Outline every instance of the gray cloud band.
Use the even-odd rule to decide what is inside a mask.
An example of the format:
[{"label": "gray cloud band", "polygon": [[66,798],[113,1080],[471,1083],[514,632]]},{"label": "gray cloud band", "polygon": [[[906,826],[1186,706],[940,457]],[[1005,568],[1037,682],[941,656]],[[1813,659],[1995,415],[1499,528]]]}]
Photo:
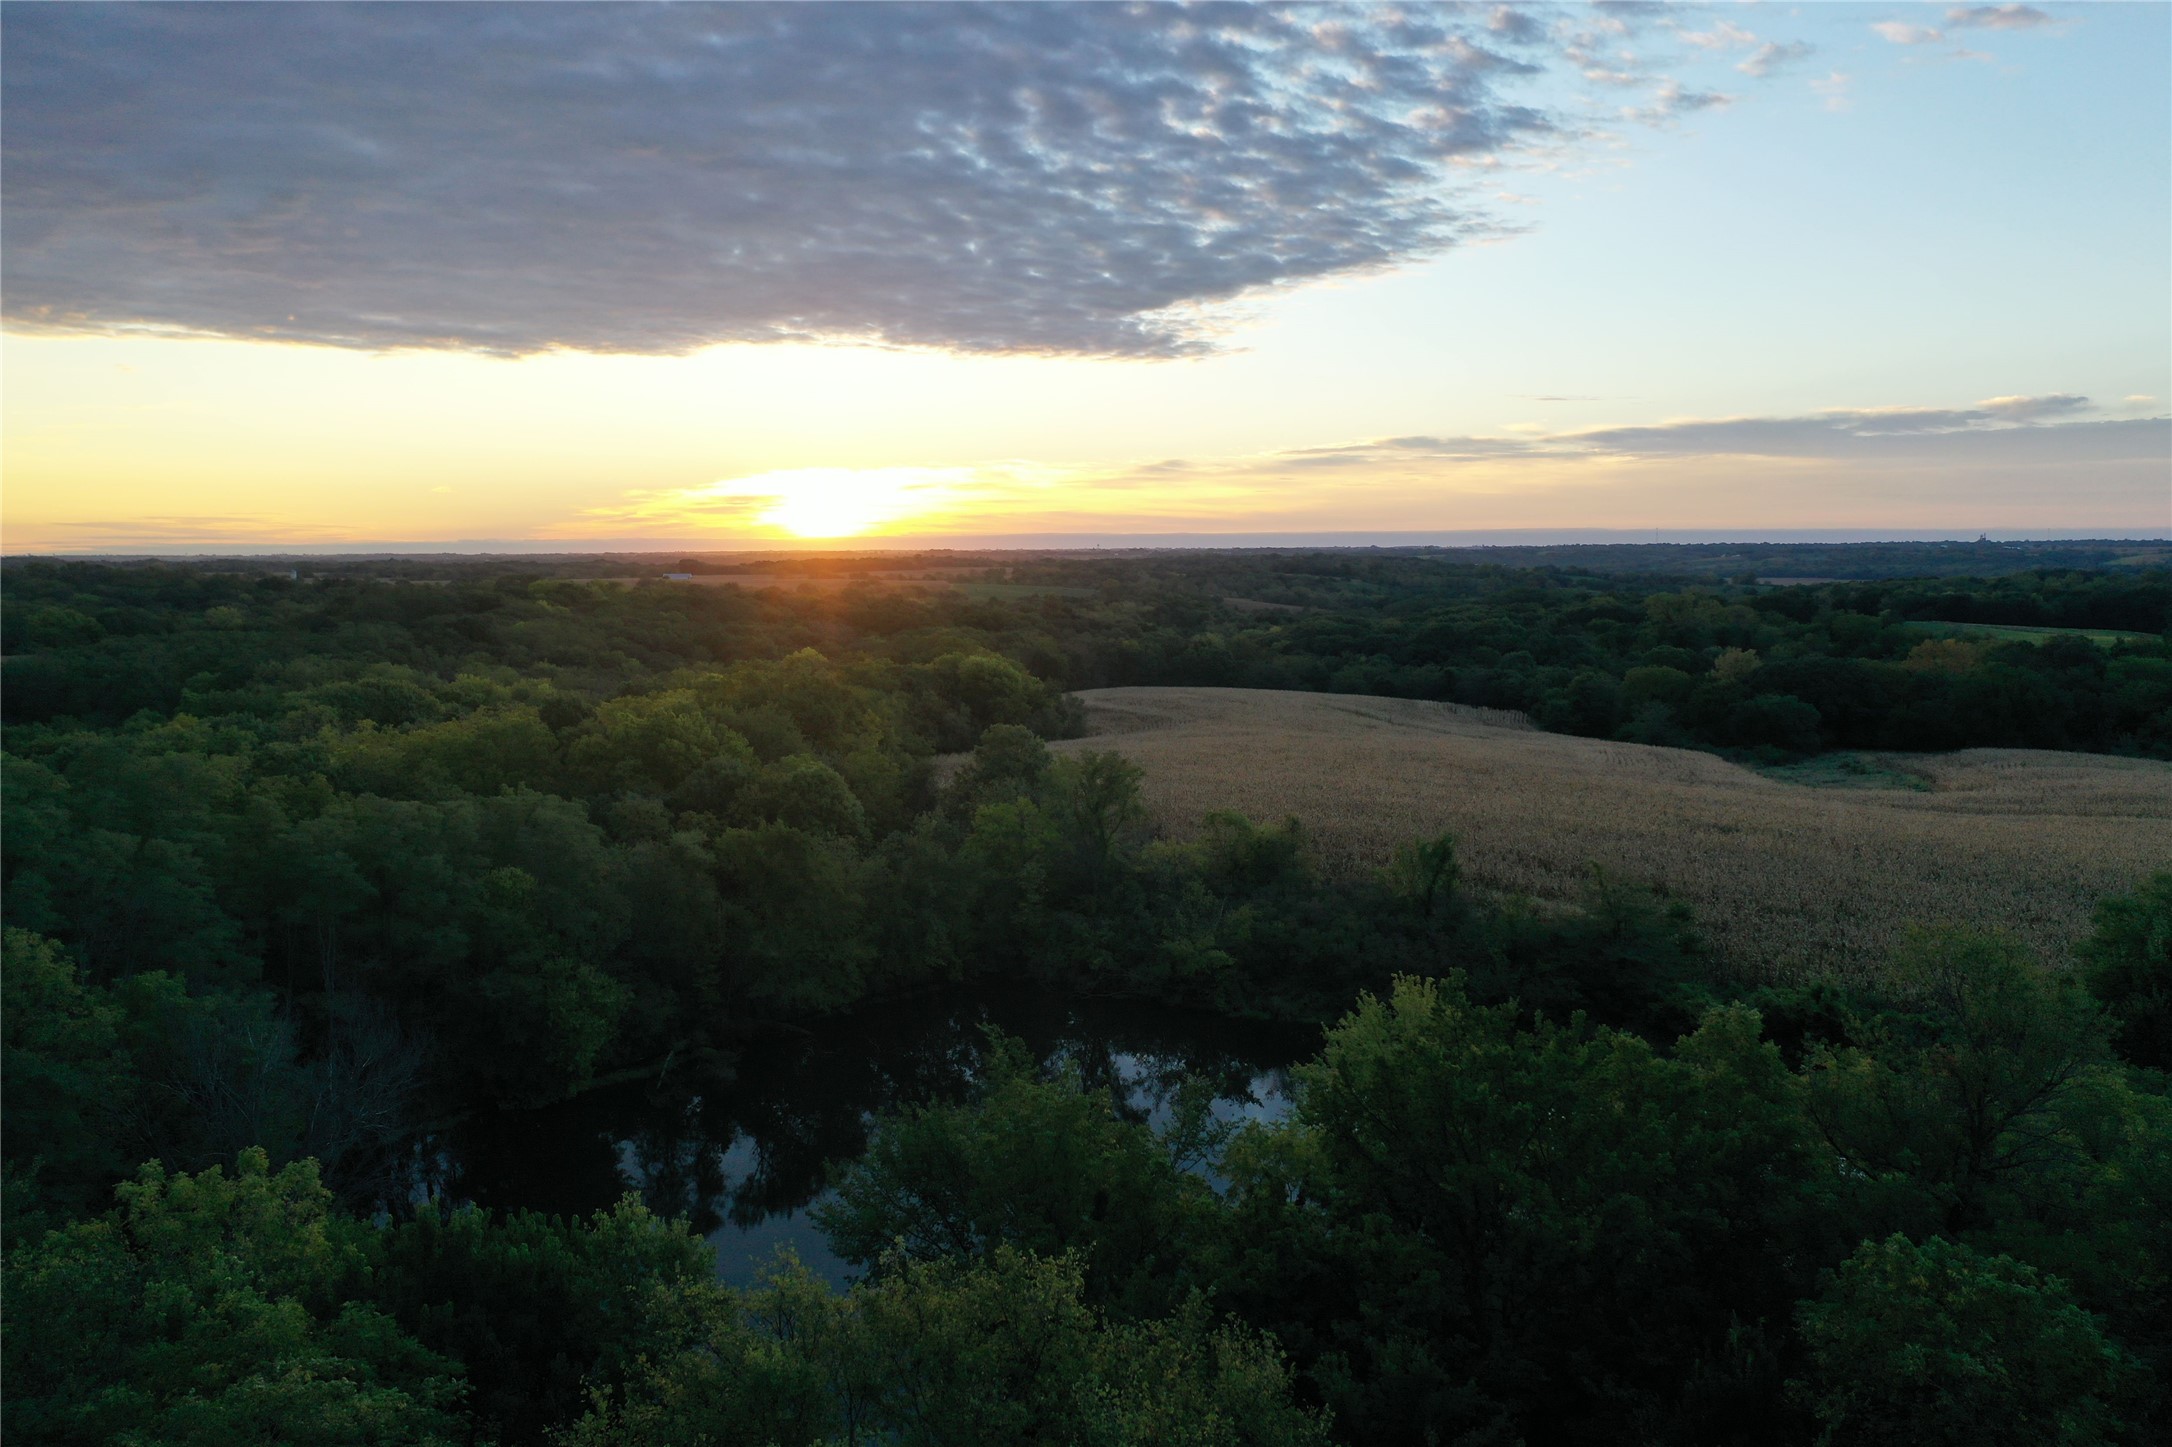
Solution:
[{"label": "gray cloud band", "polygon": [[1310,469],[1506,459],[1594,460],[1603,458],[1741,456],[1909,461],[1928,460],[1950,465],[2116,462],[2172,463],[2172,420],[2164,417],[2074,420],[2091,407],[2087,398],[2069,394],[1998,398],[1964,409],[1904,408],[1832,411],[1805,416],[1692,420],[1650,426],[1591,429],[1512,438],[1417,436],[1279,454],[1273,461],[1281,467]]},{"label": "gray cloud band", "polygon": [[[700,5],[278,6],[9,6],[5,23],[5,316],[16,326],[91,331],[149,329],[373,347],[678,352],[722,341],[822,337],[996,351],[1169,356],[1211,345],[1210,306],[1264,286],[1374,268],[1439,250],[1481,224],[1443,186],[1455,166],[1562,136],[1567,92],[1540,106],[1508,95],[1573,70],[1596,25],[1632,31],[1638,12],[1543,15],[1504,6],[1310,9],[1236,5]],[[1697,95],[1649,74],[1664,109]]]}]

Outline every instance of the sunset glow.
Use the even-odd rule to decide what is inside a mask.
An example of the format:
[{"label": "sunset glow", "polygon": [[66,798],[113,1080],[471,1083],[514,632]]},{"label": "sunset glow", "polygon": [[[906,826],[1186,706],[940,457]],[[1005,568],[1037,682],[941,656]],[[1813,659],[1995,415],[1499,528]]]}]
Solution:
[{"label": "sunset glow", "polygon": [[800,539],[835,539],[921,526],[944,506],[965,474],[958,470],[906,468],[808,468],[764,473],[642,498],[620,521],[636,520],[663,533],[698,537],[719,531],[732,536],[767,529]]}]

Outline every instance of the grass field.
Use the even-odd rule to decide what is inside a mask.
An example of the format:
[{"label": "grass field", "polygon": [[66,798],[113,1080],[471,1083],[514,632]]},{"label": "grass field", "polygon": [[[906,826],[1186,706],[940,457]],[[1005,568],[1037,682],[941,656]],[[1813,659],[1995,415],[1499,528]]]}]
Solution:
[{"label": "grass field", "polygon": [[1002,599],[1037,596],[1088,598],[1096,597],[1096,589],[1086,587],[1049,585],[972,582],[960,582],[952,585],[958,591],[975,598]]},{"label": "grass field", "polygon": [[1117,749],[1145,768],[1147,804],[1171,835],[1188,836],[1205,813],[1228,808],[1265,822],[1298,815],[1330,868],[1369,867],[1409,837],[1453,830],[1469,881],[1482,888],[1550,899],[1572,898],[1595,863],[1615,877],[1661,887],[1692,904],[1713,943],[1731,961],[1760,978],[1875,978],[1885,953],[1912,921],[2002,926],[2058,961],[2088,929],[2095,901],[2172,864],[2172,765],[2094,755],[1981,749],[1949,755],[1848,756],[1855,766],[1805,769],[1797,779],[1761,774],[1706,754],[1540,733],[1515,714],[1388,698],[1229,689],[1134,688],[1082,692],[1092,734],[1058,749]]},{"label": "grass field", "polygon": [[[926,592],[955,591],[980,599],[1007,599],[1034,596],[1094,597],[1095,589],[1085,587],[981,582],[953,578],[925,570],[895,572],[862,572],[833,574],[759,573],[699,574],[679,581],[681,586],[736,587],[755,591],[772,588],[833,593],[858,585]],[[661,574],[622,577],[605,580],[629,584],[659,581]]]},{"label": "grass field", "polygon": [[2125,640],[2154,641],[2159,635],[2137,631],[2051,627],[2047,626],[1915,621],[1900,625],[1906,630],[1932,637],[1970,639],[2000,642],[2018,641],[2040,643],[2059,636],[2078,636],[2106,646]]}]

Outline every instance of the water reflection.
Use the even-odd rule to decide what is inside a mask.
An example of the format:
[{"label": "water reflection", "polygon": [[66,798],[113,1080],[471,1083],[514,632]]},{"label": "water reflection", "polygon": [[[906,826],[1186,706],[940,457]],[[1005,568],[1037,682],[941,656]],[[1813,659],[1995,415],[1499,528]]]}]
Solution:
[{"label": "water reflection", "polygon": [[987,1025],[1021,1037],[1043,1062],[1068,1063],[1092,1089],[1107,1091],[1129,1118],[1163,1124],[1174,1094],[1188,1074],[1210,1081],[1220,1119],[1278,1119],[1287,1108],[1287,1068],[1317,1048],[1318,1030],[1262,1025],[1134,1002],[1081,1001],[1045,992],[983,988],[875,1007],[765,1040],[741,1056],[732,1080],[700,1079],[683,1071],[649,1082],[597,1091],[546,1110],[476,1116],[419,1144],[415,1189],[498,1208],[588,1215],[633,1191],[658,1213],[687,1217],[717,1247],[720,1276],[742,1282],[781,1245],[790,1245],[816,1271],[841,1284],[851,1269],[831,1254],[808,1213],[824,1192],[833,1169],[863,1154],[876,1116],[907,1104],[960,1099],[984,1065]]}]

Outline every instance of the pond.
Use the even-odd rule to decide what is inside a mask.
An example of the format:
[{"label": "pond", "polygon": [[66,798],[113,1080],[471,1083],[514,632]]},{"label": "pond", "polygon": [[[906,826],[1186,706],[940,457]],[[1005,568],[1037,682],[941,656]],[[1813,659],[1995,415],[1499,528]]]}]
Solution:
[{"label": "pond", "polygon": [[715,1248],[721,1278],[745,1284],[780,1246],[790,1246],[815,1273],[841,1286],[855,1270],[833,1254],[810,1216],[835,1171],[863,1154],[878,1114],[912,1104],[960,1099],[984,1065],[989,1025],[1021,1038],[1045,1064],[1070,1063],[1091,1088],[1108,1090],[1128,1117],[1159,1125],[1177,1084],[1189,1073],[1211,1081],[1222,1120],[1275,1120],[1288,1111],[1288,1068],[1318,1049],[1320,1030],[1243,1021],[1134,1001],[1086,1000],[1033,989],[979,987],[869,1007],[766,1039],[744,1052],[729,1083],[664,1078],[597,1090],[544,1110],[477,1114],[419,1143],[414,1190],[504,1210],[528,1208],[566,1215],[594,1213],[633,1191],[659,1214],[687,1217]]}]

